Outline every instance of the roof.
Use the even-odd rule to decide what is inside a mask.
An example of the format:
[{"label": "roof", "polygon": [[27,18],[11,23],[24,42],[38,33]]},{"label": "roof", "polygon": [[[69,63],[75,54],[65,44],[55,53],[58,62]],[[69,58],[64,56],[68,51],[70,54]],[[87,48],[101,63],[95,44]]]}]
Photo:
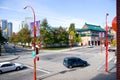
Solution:
[{"label": "roof", "polygon": [[85,23],[85,24],[82,28],[82,29],[77,30],[78,32],[89,31],[89,30],[94,31],[100,31],[104,32],[106,31],[102,28],[101,27],[101,26],[94,25]]},{"label": "roof", "polygon": [[4,64],[9,64],[11,62],[2,62],[1,61],[0,66]]}]

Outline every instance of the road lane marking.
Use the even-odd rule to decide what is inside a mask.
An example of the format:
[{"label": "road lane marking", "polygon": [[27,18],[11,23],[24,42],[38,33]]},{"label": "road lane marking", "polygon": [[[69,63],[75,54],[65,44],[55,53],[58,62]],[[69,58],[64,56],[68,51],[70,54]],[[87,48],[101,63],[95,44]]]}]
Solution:
[{"label": "road lane marking", "polygon": [[[36,68],[36,70],[44,72],[48,74],[51,72],[49,71],[44,69],[38,68]],[[34,67],[29,65],[25,65],[28,67],[34,69]]]},{"label": "road lane marking", "polygon": [[[97,70],[101,70],[99,69],[101,68],[105,65],[105,61],[103,64],[104,65],[99,66],[97,69]],[[114,58],[113,56],[112,58],[108,59],[108,63]]]}]

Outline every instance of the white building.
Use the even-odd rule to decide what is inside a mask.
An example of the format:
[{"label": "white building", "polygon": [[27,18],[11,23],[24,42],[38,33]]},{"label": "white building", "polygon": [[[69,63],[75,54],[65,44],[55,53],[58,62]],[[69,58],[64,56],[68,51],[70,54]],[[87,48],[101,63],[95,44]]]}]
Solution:
[{"label": "white building", "polygon": [[30,28],[30,23],[33,22],[33,18],[29,17],[26,17],[24,21],[21,22],[22,28],[24,28],[26,24],[27,25],[28,25],[29,30]]}]

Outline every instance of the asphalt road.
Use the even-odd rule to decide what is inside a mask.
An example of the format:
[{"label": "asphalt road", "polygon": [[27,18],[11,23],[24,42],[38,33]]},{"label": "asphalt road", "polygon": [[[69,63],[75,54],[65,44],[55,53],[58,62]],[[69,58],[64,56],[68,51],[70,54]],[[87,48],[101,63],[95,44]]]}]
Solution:
[{"label": "asphalt road", "polygon": [[[1,74],[0,75],[0,80],[33,80],[33,69],[29,68],[24,68],[23,70],[17,71],[8,72]],[[37,70],[37,75],[40,75],[38,76],[42,75],[47,74],[41,71]]]},{"label": "asphalt road", "polygon": [[[84,48],[80,47],[80,48],[65,51],[55,52],[48,51],[46,52],[44,51],[40,52],[38,56],[39,56],[40,60],[40,61],[37,62],[37,76],[39,77],[43,75],[50,74],[53,72],[60,71],[60,73],[64,72],[65,71],[69,71],[69,70],[62,65],[63,63],[63,59],[66,57],[71,56],[75,56],[87,61],[88,61],[89,64],[93,64],[89,66],[87,67],[93,68],[97,70],[99,68],[98,72],[99,71],[103,71],[104,69],[104,67],[105,65],[103,61],[105,60],[101,60],[102,63],[98,64],[93,62],[90,60],[94,59],[94,57],[98,54],[103,54],[105,51],[105,48],[101,49],[104,51],[102,51],[103,53],[99,53],[102,52],[100,51],[100,47],[89,48],[85,47]],[[20,80],[18,79],[23,80],[33,80],[33,61],[32,54],[31,50],[27,50],[23,48],[19,47],[16,47],[16,54],[20,56],[20,58],[16,60],[12,61],[14,62],[18,62],[23,64],[23,65],[28,68],[26,68],[23,70],[19,71],[15,71],[7,73],[5,73],[1,75],[0,76],[0,80]],[[112,59],[109,63],[109,70],[112,72],[116,73],[116,67],[114,63],[113,64],[113,60]],[[82,74],[79,72],[81,72],[79,68],[75,68],[76,73],[74,74]],[[10,45],[6,45],[6,48],[12,49],[12,46]],[[84,71],[87,68],[83,68]],[[101,77],[101,75],[98,75],[98,77]],[[70,71],[70,74],[71,73],[74,71]],[[112,78],[115,80],[115,77]],[[94,79],[93,80],[97,80],[96,78]],[[96,65],[97,64],[97,65],[98,66],[93,66]],[[100,67],[97,67],[99,66],[100,64]],[[110,53],[113,54],[115,53]],[[11,53],[13,53],[12,51]]]}]

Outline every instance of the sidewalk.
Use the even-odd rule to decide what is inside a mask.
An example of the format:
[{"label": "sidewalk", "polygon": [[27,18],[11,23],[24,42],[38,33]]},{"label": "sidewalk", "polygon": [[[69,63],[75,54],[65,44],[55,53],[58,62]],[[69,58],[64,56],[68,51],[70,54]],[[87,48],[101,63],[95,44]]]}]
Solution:
[{"label": "sidewalk", "polygon": [[4,55],[0,56],[0,62],[2,62],[11,61],[19,58],[19,56],[17,55]]}]

